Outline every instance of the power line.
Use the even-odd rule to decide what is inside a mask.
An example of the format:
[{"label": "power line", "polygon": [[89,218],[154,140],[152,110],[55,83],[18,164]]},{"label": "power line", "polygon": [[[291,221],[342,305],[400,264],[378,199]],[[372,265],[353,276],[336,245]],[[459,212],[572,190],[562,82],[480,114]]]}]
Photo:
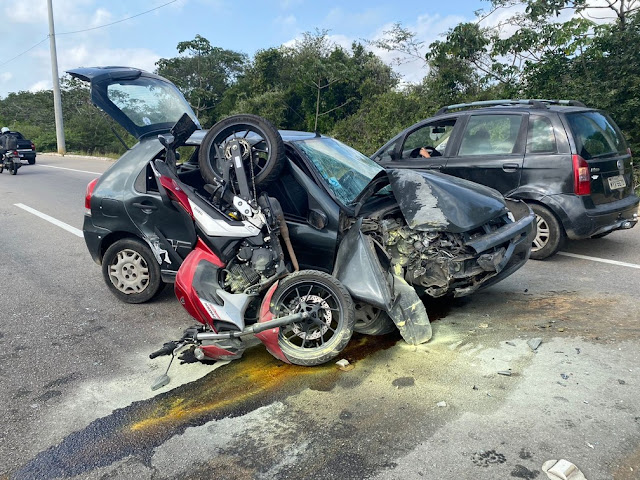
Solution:
[{"label": "power line", "polygon": [[11,62],[16,59],[32,50],[41,44],[49,39],[49,36],[46,36],[45,38],[31,47],[15,56],[4,62],[0,64],[0,68],[1,67]]},{"label": "power line", "polygon": [[[107,27],[141,16],[159,9],[176,2],[179,0],[172,0],[154,8],[120,20],[106,24],[86,29],[79,30],[75,31],[64,32],[55,34],[55,36],[67,35],[85,32]],[[31,47],[15,56],[0,64],[0,68],[1,67],[9,63],[27,53],[35,48],[44,42],[49,39],[49,35],[42,40]]]},{"label": "power line", "polygon": [[56,36],[67,35],[85,32],[94,30],[110,26],[141,16],[159,9],[164,7],[170,4],[177,2],[179,0],[172,0],[152,9],[148,10],[132,16],[125,18],[121,19],[117,21],[102,25],[86,29],[79,30],[59,33],[56,34]]}]

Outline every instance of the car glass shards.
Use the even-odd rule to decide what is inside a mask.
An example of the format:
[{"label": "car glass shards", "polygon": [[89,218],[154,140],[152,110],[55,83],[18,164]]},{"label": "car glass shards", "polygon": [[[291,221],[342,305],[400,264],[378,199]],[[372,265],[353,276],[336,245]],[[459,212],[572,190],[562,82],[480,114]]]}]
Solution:
[{"label": "car glass shards", "polygon": [[335,197],[346,205],[353,203],[356,198],[382,169],[374,162],[358,151],[334,139],[328,138],[316,138],[312,139],[297,141],[296,145],[304,152],[320,174]]}]

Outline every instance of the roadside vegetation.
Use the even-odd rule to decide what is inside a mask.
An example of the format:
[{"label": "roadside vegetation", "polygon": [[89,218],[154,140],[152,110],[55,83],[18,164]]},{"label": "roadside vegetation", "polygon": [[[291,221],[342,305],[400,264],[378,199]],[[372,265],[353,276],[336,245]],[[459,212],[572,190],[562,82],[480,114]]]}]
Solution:
[{"label": "roadside vegetation", "polygon": [[[499,98],[551,98],[574,99],[609,112],[623,131],[636,157],[640,158],[640,42],[640,0],[609,0],[605,3],[592,0],[491,0],[486,10],[476,12],[476,21],[456,25],[441,39],[427,46],[418,41],[416,34],[400,24],[394,25],[381,40],[354,42],[349,50],[332,43],[328,31],[308,32],[293,45],[259,50],[251,59],[244,53],[215,47],[202,35],[177,44],[177,57],[159,59],[155,72],[170,79],[180,88],[205,127],[230,114],[242,112],[262,115],[283,129],[317,131],[332,135],[369,155],[401,129],[432,114],[443,105]],[[92,105],[85,85],[64,76],[62,87],[67,150],[98,155],[121,153],[125,148],[112,132],[113,128],[129,146],[135,141]],[[12,93],[0,101],[0,123],[20,132],[34,141],[39,151],[56,150],[52,91]],[[396,53],[397,62],[418,61],[425,74],[420,83],[407,84],[369,48]],[[504,18],[497,25],[486,27],[490,18]],[[502,15],[508,7],[516,7],[517,13]]]}]

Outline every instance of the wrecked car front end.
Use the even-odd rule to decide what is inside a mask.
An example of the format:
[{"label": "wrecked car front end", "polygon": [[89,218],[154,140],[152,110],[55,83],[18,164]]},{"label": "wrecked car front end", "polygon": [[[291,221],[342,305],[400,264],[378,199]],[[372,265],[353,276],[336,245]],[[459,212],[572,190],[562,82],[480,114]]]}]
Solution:
[{"label": "wrecked car front end", "polygon": [[356,300],[373,305],[387,312],[409,344],[423,343],[431,337],[431,327],[420,296],[438,297],[451,293],[455,296],[463,296],[499,281],[523,266],[529,256],[534,228],[534,215],[526,205],[512,202],[516,217],[499,193],[487,188],[446,175],[405,170],[388,170],[388,187],[378,179],[377,191],[389,189],[393,195],[373,202],[371,208],[363,206],[360,217],[354,218],[339,247],[334,275],[342,281]]}]

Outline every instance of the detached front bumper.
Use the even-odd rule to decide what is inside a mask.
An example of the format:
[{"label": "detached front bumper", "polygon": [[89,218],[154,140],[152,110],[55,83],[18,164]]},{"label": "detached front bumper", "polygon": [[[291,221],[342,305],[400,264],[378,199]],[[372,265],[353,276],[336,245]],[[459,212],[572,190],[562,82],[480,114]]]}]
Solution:
[{"label": "detached front bumper", "polygon": [[529,257],[533,238],[535,234],[535,216],[530,209],[527,215],[512,223],[507,224],[494,231],[467,241],[465,245],[472,248],[478,253],[477,262],[478,266],[488,273],[476,276],[471,284],[454,289],[454,297],[465,296],[478,290],[494,284],[509,276],[524,265]]}]

